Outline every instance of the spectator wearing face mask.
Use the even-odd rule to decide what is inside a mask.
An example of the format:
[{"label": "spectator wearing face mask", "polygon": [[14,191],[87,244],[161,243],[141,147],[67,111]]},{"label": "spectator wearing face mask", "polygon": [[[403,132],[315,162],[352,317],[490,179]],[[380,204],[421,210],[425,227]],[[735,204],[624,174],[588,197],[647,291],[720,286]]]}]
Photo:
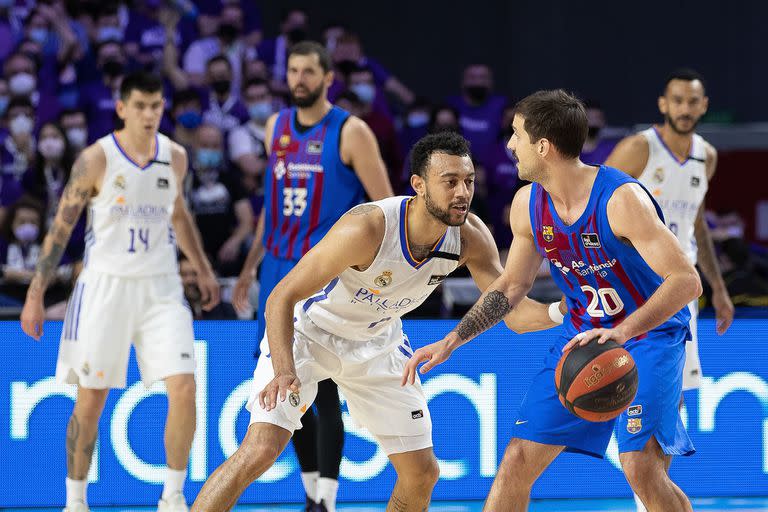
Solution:
[{"label": "spectator wearing face mask", "polygon": [[58,122],[65,132],[67,140],[71,148],[75,159],[86,146],[88,139],[88,127],[85,114],[82,110],[76,109],[65,109],[59,115]]},{"label": "spectator wearing face mask", "polygon": [[182,253],[178,259],[179,267],[179,271],[184,291],[184,296],[189,306],[195,320],[233,320],[238,318],[235,309],[230,303],[224,302],[220,302],[211,310],[207,311],[202,308],[202,296],[199,288],[197,272],[189,260]]},{"label": "spectator wearing face mask", "polygon": [[228,137],[228,147],[229,157],[243,173],[253,179],[262,176],[266,163],[266,152],[264,147],[265,129],[265,123],[274,110],[273,97],[267,82],[263,80],[252,80],[245,85],[241,94],[249,113],[249,121],[231,131]]},{"label": "spectator wearing face mask", "polygon": [[470,141],[473,155],[479,162],[485,162],[498,137],[498,128],[507,99],[503,96],[493,94],[493,77],[491,69],[485,64],[473,64],[466,67],[463,73],[461,88],[462,94],[448,98],[447,102],[459,112],[459,123],[462,135]]},{"label": "spectator wearing face mask", "polygon": [[36,6],[30,13],[25,21],[25,37],[41,45],[44,57],[55,56],[61,64],[73,62],[81,58],[84,54],[84,48],[75,31],[75,24],[70,20],[62,0],[56,0],[46,3],[38,2]]},{"label": "spectator wearing face mask", "polygon": [[99,45],[97,49],[97,67],[100,72],[100,78],[84,86],[81,91],[81,102],[80,107],[85,112],[88,124],[88,142],[91,143],[115,129],[116,118],[115,113],[115,100],[119,93],[119,87],[125,72],[126,58],[121,44],[113,41],[108,41]]},{"label": "spectator wearing face mask", "polygon": [[[23,196],[10,208],[7,216],[0,226],[0,267],[2,271],[2,285],[0,285],[0,293],[5,297],[22,304],[25,296],[27,286],[33,277],[45,231],[42,226],[43,218],[43,207],[39,202],[31,198]],[[72,265],[61,265],[55,277],[56,281],[60,286],[55,286],[51,298],[46,293],[46,304],[57,302],[66,294],[65,283],[69,283],[72,273]]]},{"label": "spectator wearing face mask", "polygon": [[417,98],[408,108],[404,116],[403,123],[400,133],[400,142],[401,148],[408,153],[414,144],[428,133],[428,130],[432,106],[428,99],[424,98]]},{"label": "spectator wearing face mask", "polygon": [[233,5],[239,7],[243,15],[243,27],[244,41],[247,46],[258,46],[262,40],[262,14],[258,4],[252,0],[195,0],[194,4],[199,11],[197,18],[198,29],[201,36],[206,37],[215,35],[222,7],[226,5]]},{"label": "spectator wearing face mask", "polygon": [[[235,96],[239,95],[242,79],[242,61],[257,58],[255,49],[246,45],[243,39],[243,11],[238,3],[227,3],[221,7],[216,35],[197,40],[191,43],[184,55],[183,62],[183,70],[189,81],[188,85],[174,84],[178,88],[184,88],[189,86],[200,87],[206,85],[208,72],[207,65],[214,56],[223,55],[230,63],[230,79]],[[169,20],[164,21],[167,35],[171,26]],[[174,23],[178,23],[178,17],[171,19]]]},{"label": "spectator wearing face mask", "polygon": [[588,133],[581,154],[580,159],[585,163],[598,165],[603,164],[619,141],[620,139],[613,137],[604,137],[604,130],[606,122],[605,114],[599,102],[592,100],[586,100],[585,105],[588,123]]},{"label": "spectator wearing face mask", "polygon": [[33,160],[36,147],[36,143],[33,131],[35,126],[34,109],[28,98],[16,97],[9,102],[5,117],[5,124],[8,130],[8,134],[0,144],[0,163],[1,173],[18,181],[30,166]]},{"label": "spectator wearing face mask", "polygon": [[39,103],[40,95],[38,91],[38,66],[36,60],[25,53],[20,52],[16,52],[9,57],[5,62],[3,68],[3,74],[8,84],[9,94],[11,98],[22,98],[28,100],[33,106]]},{"label": "spectator wearing face mask", "polygon": [[235,172],[228,168],[224,159],[222,133],[216,126],[209,124],[202,124],[197,130],[191,161],[193,172],[192,188],[189,195],[190,209],[194,215],[206,250],[218,274],[224,276],[233,276],[238,274],[244,258],[243,244],[253,231],[254,215],[250,203]]},{"label": "spectator wearing face mask", "polygon": [[172,97],[171,117],[174,125],[172,139],[180,144],[186,149],[188,154],[192,154],[194,145],[194,139],[197,128],[202,124],[202,107],[199,92],[193,89],[178,90]]},{"label": "spectator wearing face mask", "polygon": [[209,61],[207,67],[206,84],[209,88],[208,93],[204,98],[203,121],[217,127],[222,131],[226,133],[249,120],[249,115],[247,109],[238,98],[239,94],[234,91],[232,77],[232,68],[228,59],[220,54]]}]

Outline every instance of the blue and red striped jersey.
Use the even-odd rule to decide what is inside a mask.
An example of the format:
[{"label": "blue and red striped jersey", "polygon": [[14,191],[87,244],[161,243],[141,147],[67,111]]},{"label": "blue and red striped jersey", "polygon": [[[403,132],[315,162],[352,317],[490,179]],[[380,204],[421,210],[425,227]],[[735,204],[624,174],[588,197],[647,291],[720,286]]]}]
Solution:
[{"label": "blue and red striped jersey", "polygon": [[295,108],[285,109],[278,114],[272,138],[270,156],[265,177],[265,221],[264,244],[267,251],[274,257],[297,261],[326,234],[337,220],[352,207],[364,201],[365,191],[354,170],[343,162],[340,155],[340,138],[342,128],[350,114],[334,105],[319,123],[305,129],[299,129]]},{"label": "blue and red striped jersey", "polygon": [[[529,210],[535,243],[538,252],[550,262],[550,271],[554,280],[565,295],[569,311],[564,322],[567,337],[592,328],[612,328],[641,306],[660,286],[662,278],[653,271],[633,246],[618,239],[610,227],[607,215],[607,204],[614,191],[623,184],[639,182],[617,169],[601,166],[593,185],[587,206],[579,219],[571,225],[564,224],[557,214],[550,196],[539,184],[533,184],[530,197]],[[666,331],[687,328],[691,317],[686,306],[653,331]],[[664,220],[659,206],[653,201],[659,215]]]}]

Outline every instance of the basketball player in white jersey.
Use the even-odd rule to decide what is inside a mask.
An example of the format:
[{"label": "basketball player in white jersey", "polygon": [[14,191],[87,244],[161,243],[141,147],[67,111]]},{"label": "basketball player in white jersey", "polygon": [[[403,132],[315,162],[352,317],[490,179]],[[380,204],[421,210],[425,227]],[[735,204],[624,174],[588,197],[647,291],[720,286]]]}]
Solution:
[{"label": "basketball player in white jersey", "polygon": [[[455,268],[466,264],[480,290],[486,288],[502,271],[497,249],[488,229],[469,209],[474,189],[474,171],[466,140],[456,133],[443,132],[425,137],[412,148],[412,182],[416,197],[395,197],[360,205],[347,212],[320,242],[311,249],[276,287],[269,297],[266,310],[266,331],[247,408],[251,411],[251,424],[239,449],[206,481],[191,510],[217,512],[231,509],[247,486],[274,463],[299,425],[302,414],[312,405],[320,379],[333,378],[346,397],[351,416],[373,434],[393,464],[398,476],[387,510],[426,511],[439,472],[432,448],[430,415],[421,385],[401,387],[401,373],[413,351],[399,318],[420,305]],[[548,307],[527,299],[506,318],[509,326],[518,331],[546,329],[563,320],[557,303]]]},{"label": "basketball player in white jersey", "polygon": [[176,243],[193,264],[200,277],[200,288],[206,308],[215,306],[219,298],[218,285],[181,192],[187,165],[186,150],[157,132],[164,108],[161,78],[144,73],[132,73],[123,79],[116,110],[125,127],[101,139],[84,150],[75,162],[51,229],[45,239],[36,272],[29,289],[21,317],[23,330],[38,341],[43,333],[43,297],[82,209],[88,205],[88,227],[83,269],[70,299],[61,337],[56,374],[59,381],[78,385],[77,398],[66,433],[67,471],[67,512],[87,512],[86,480],[98,431],[98,423],[110,388],[125,388],[130,345],[134,346],[144,385],[163,379],[170,400],[164,438],[168,471],[158,511],[179,512],[188,510],[182,490],[196,421],[192,316],[184,302],[182,286],[177,267]]},{"label": "basketball player in white jersey", "polygon": [[[658,106],[665,119],[663,124],[654,126],[621,141],[606,161],[606,165],[618,168],[638,179],[650,192],[661,207],[668,227],[677,237],[684,251],[693,263],[697,264],[712,288],[712,299],[717,321],[716,332],[722,336],[733,322],[734,308],[721,275],[709,230],[704,215],[704,201],[708,185],[716,170],[717,154],[716,149],[694,131],[709,105],[701,76],[691,69],[680,69],[671,74],[666,81],[663,93],[658,99]],[[686,343],[686,358],[683,379],[683,391],[701,387],[702,372],[698,352],[697,329],[697,300],[689,304],[691,315],[690,330],[693,338]],[[636,496],[639,511],[645,510]]]}]

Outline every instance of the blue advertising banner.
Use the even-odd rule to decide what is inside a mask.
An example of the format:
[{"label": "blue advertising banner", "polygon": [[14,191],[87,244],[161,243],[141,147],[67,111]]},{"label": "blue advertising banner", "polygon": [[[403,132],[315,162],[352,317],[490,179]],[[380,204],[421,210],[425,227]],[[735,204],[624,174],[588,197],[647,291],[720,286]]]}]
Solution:
[{"label": "blue advertising banner", "polygon": [[[768,495],[768,320],[739,318],[724,338],[714,335],[714,320],[702,319],[699,326],[701,355],[705,378],[702,389],[685,393],[684,419],[698,451],[693,457],[674,460],[672,476],[690,496],[742,495]],[[499,326],[456,352],[451,360],[423,378],[433,419],[435,452],[440,462],[441,476],[433,499],[484,499],[508,441],[517,408],[556,331],[518,336]],[[53,380],[61,323],[47,323],[44,338],[38,343],[24,336],[17,322],[0,322],[0,337],[3,341],[0,380],[0,506],[58,506],[64,503],[65,431],[76,390]],[[89,479],[88,497],[91,505],[147,505],[157,503],[164,474],[163,429],[166,407],[162,383],[145,390],[132,355],[126,390],[112,390],[104,412]],[[207,476],[236,449],[246,430],[249,416],[245,408],[254,362],[251,355],[256,329],[255,322],[196,322],[198,427],[191,454],[186,495],[191,502]],[[616,446],[612,441],[606,461],[569,453],[560,457],[534,486],[534,497],[627,497],[630,491],[620,471]],[[368,433],[355,425],[345,408],[346,442],[341,470],[340,501],[386,500],[395,480],[394,470]],[[290,446],[273,467],[246,491],[241,503],[304,501],[298,466]],[[407,320],[404,327],[415,347],[440,339],[456,321]]]}]

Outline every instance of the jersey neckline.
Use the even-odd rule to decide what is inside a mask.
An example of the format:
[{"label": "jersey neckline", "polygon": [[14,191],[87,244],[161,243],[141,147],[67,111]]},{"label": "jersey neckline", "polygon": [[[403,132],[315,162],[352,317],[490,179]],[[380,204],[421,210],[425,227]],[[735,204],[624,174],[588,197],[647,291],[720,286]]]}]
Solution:
[{"label": "jersey neckline", "polygon": [[666,143],[658,130],[655,125],[652,128],[652,129],[662,146],[666,150],[669,155],[679,166],[683,166],[692,159],[694,141],[692,137],[691,142],[688,152],[688,154],[685,159],[681,161],[674,153],[669,147]]},{"label": "jersey neckline", "polygon": [[158,156],[159,152],[159,138],[157,134],[155,136],[155,144],[156,146],[154,156],[148,161],[146,165],[142,166],[132,159],[122,147],[119,142],[115,134],[117,132],[112,132],[111,136],[118,150],[123,156],[127,160],[134,166],[143,171],[152,165],[156,160]]},{"label": "jersey neckline", "polygon": [[[403,256],[408,263],[414,268],[418,269],[425,263],[432,259],[430,255],[421,260],[416,260],[411,253],[408,242],[407,223],[407,215],[410,203],[410,201],[416,196],[411,196],[402,199],[400,207],[400,230],[400,244]],[[446,231],[436,243],[435,243],[430,252],[434,252],[440,248],[447,234],[448,230],[446,228]]]},{"label": "jersey neckline", "polygon": [[550,194],[542,187],[542,189],[546,195],[547,201],[552,215],[553,221],[557,224],[559,229],[566,232],[571,233],[577,229],[592,215],[594,203],[598,195],[597,189],[603,187],[599,181],[600,175],[604,170],[604,165],[600,165],[592,185],[589,198],[584,210],[576,221],[569,225],[565,224],[560,217],[553,202]]}]

